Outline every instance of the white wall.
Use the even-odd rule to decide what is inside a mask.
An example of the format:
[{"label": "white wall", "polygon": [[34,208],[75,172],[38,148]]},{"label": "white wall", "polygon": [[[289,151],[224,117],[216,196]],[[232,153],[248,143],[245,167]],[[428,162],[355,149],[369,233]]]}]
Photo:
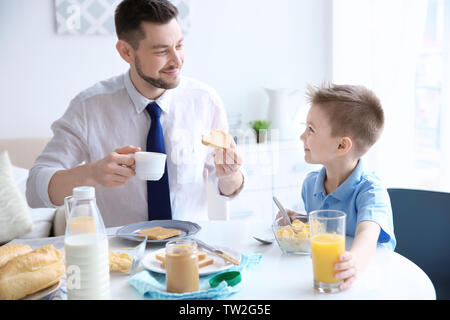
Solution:
[{"label": "white wall", "polygon": [[[331,79],[332,65],[331,0],[191,0],[191,29],[185,40],[186,58],[184,74],[207,82],[216,88],[224,101],[229,113],[242,113],[245,121],[266,116],[268,100],[261,86],[299,88],[304,89],[306,82],[317,83]],[[0,0],[0,138],[40,136],[51,136],[50,124],[63,114],[70,100],[80,91],[98,81],[127,71],[127,64],[123,62],[114,47],[116,40],[115,36],[56,36],[52,0]]]}]

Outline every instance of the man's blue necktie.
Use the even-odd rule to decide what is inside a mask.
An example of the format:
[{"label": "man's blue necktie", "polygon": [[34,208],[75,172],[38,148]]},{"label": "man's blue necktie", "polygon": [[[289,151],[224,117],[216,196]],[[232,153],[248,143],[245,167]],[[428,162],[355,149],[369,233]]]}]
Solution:
[{"label": "man's blue necktie", "polygon": [[[161,179],[157,181],[147,181],[148,205],[148,220],[172,219],[169,184],[168,179],[167,161],[166,159],[165,172]],[[160,120],[161,110],[157,103],[154,102],[147,105],[146,109],[150,116],[151,120],[151,124],[147,139],[147,151],[150,152],[166,153],[165,148],[163,132]]]}]

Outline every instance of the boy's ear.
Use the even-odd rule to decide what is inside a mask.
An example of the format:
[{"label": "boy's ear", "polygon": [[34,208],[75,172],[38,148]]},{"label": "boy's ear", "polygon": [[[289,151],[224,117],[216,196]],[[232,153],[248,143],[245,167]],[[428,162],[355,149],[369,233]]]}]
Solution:
[{"label": "boy's ear", "polygon": [[340,142],[338,146],[338,154],[341,155],[347,154],[352,148],[353,144],[352,139],[349,137],[342,137]]},{"label": "boy's ear", "polygon": [[116,44],[116,48],[121,57],[128,63],[130,63],[130,64],[134,62],[134,51],[130,44],[123,40],[118,40],[118,41]]}]

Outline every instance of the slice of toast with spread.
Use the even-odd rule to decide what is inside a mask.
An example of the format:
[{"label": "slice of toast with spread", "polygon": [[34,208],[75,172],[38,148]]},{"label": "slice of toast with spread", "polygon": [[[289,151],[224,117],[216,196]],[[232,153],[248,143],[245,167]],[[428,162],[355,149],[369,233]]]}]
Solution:
[{"label": "slice of toast with spread", "polygon": [[[201,251],[199,251],[198,253],[197,251],[198,261],[198,267],[201,268],[210,265],[214,263],[214,259],[205,252]],[[157,260],[161,261],[161,268],[165,269],[165,254],[164,252],[160,252],[155,256]]]},{"label": "slice of toast with spread", "polygon": [[141,234],[147,235],[149,240],[162,240],[176,236],[181,234],[181,231],[177,229],[170,229],[158,226],[156,227],[141,230],[136,233]]},{"label": "slice of toast with spread", "polygon": [[221,130],[215,129],[213,129],[210,133],[209,135],[202,135],[202,144],[216,148],[229,149],[231,146],[232,140],[232,136],[228,133]]}]

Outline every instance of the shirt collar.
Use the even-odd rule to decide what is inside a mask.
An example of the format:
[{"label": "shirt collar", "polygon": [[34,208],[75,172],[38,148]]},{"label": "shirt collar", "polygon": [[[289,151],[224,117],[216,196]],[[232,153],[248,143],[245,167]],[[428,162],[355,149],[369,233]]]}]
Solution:
[{"label": "shirt collar", "polygon": [[173,93],[173,89],[168,89],[159,97],[155,101],[147,98],[137,91],[131,80],[130,75],[130,70],[124,74],[124,82],[126,90],[132,101],[134,105],[137,112],[140,113],[145,110],[148,104],[152,102],[156,102],[163,112],[169,113],[170,105]]},{"label": "shirt collar", "polygon": [[313,193],[313,195],[317,197],[320,193],[323,197],[326,197],[326,193],[324,187],[324,180],[326,172],[326,171],[325,167],[322,167],[317,178],[315,182]]},{"label": "shirt collar", "polygon": [[[354,186],[358,184],[361,180],[363,172],[363,162],[361,158],[357,165],[349,177],[335,190],[329,195],[339,200],[343,200],[347,198],[351,194],[353,194],[354,190]],[[322,167],[321,171],[320,171],[315,183],[313,192],[314,196],[321,194],[325,197],[327,196],[326,192],[324,188],[324,180],[326,172],[325,167]]]}]

